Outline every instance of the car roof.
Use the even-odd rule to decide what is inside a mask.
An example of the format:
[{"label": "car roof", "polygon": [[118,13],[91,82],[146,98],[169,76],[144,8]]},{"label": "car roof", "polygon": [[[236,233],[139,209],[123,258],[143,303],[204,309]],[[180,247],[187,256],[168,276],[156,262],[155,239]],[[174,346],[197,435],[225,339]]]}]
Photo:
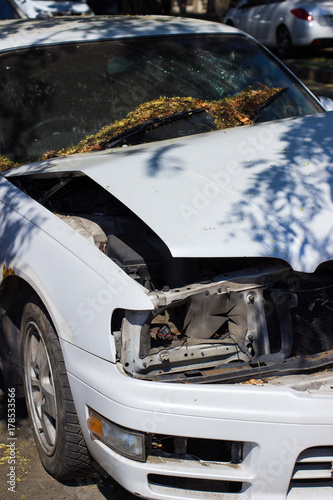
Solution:
[{"label": "car roof", "polygon": [[18,20],[4,21],[0,23],[0,51],[10,50],[38,45],[48,45],[65,43],[124,38],[186,34],[234,33],[239,31],[234,28],[218,23],[193,19],[161,16],[93,16],[80,18],[56,18],[40,20]]}]

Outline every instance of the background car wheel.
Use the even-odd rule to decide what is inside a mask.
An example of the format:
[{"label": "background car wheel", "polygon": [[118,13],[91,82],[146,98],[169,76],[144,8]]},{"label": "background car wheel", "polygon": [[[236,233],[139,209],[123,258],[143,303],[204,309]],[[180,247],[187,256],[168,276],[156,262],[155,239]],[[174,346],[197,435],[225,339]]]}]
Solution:
[{"label": "background car wheel", "polygon": [[33,300],[24,307],[21,324],[22,340],[22,365],[24,369],[25,398],[28,410],[33,426],[34,437],[42,464],[47,471],[58,480],[65,481],[80,477],[81,478],[92,472],[91,460],[82,434],[71,393],[59,341],[45,309],[39,301]]},{"label": "background car wheel", "polygon": [[276,47],[277,55],[281,58],[285,58],[292,55],[292,44],[290,35],[287,27],[283,25],[278,28],[276,36]]}]

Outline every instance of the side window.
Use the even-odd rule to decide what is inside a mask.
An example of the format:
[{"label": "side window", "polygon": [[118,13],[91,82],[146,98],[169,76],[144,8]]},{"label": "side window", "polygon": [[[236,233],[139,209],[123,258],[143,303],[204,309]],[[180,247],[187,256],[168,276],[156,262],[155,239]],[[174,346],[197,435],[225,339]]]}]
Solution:
[{"label": "side window", "polygon": [[16,19],[20,17],[13,6],[6,0],[0,0],[0,18],[1,20],[10,19]]}]

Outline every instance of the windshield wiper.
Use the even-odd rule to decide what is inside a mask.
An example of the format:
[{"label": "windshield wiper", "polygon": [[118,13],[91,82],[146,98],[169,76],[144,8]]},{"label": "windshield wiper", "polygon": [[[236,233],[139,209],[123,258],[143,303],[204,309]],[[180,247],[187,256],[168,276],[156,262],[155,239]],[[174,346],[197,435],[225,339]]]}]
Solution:
[{"label": "windshield wiper", "polygon": [[139,125],[133,127],[99,144],[100,147],[108,149],[115,147],[121,143],[125,141],[131,137],[140,133],[144,131],[148,128],[153,128],[158,127],[165,124],[172,123],[178,120],[206,111],[205,107],[200,109],[194,109],[151,119]]},{"label": "windshield wiper", "polygon": [[[109,149],[117,146],[128,139],[143,132],[149,128],[155,128],[187,117],[207,111],[204,107],[199,109],[193,109],[185,111],[151,119],[139,125],[137,125],[99,144],[101,148]],[[276,99],[287,91],[289,87],[284,87],[279,90],[257,108],[252,122],[255,123],[260,117],[262,111],[272,103]]]},{"label": "windshield wiper", "polygon": [[264,103],[259,106],[256,110],[254,117],[252,120],[253,123],[257,122],[261,115],[262,111],[266,108],[274,101],[288,90],[288,87],[283,87],[274,94],[267,99]]}]

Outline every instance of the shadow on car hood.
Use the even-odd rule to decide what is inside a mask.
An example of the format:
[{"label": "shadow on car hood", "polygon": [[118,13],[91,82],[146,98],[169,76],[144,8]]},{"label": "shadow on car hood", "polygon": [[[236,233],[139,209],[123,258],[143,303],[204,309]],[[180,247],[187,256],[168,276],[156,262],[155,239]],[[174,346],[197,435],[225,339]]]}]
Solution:
[{"label": "shadow on car hood", "polygon": [[178,139],[91,154],[58,158],[21,167],[7,173],[7,177],[25,174],[56,173],[72,171],[81,171],[109,191],[143,220],[166,244],[174,257],[273,257],[285,260],[297,271],[312,272],[322,262],[333,259],[333,204],[332,197],[333,175],[333,150],[331,136],[333,124],[333,112],[236,128]]}]

